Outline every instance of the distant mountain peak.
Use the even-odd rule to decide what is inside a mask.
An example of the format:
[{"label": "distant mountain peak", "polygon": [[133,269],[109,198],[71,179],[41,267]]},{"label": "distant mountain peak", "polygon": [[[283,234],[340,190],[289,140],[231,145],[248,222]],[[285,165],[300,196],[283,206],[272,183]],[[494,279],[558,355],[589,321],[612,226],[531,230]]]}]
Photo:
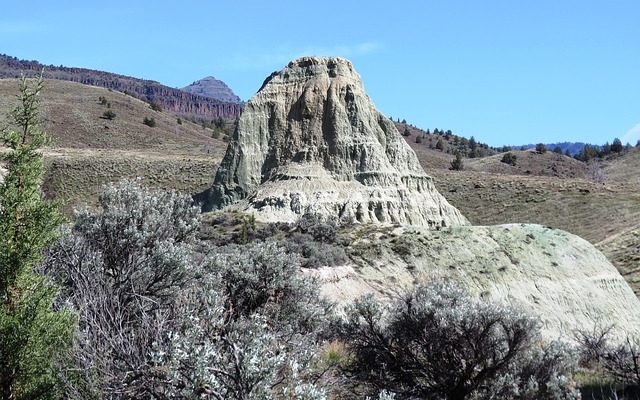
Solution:
[{"label": "distant mountain peak", "polygon": [[241,103],[241,100],[223,81],[219,80],[212,76],[207,76],[181,89],[182,90],[194,94],[230,103]]}]

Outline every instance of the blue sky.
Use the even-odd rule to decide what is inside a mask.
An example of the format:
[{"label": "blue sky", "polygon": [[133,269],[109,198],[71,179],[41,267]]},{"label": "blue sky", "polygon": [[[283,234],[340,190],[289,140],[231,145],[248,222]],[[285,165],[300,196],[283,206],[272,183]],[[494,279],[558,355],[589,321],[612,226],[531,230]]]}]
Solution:
[{"label": "blue sky", "polygon": [[378,108],[388,116],[403,118],[419,127],[448,129],[493,145],[564,141],[603,143],[617,137],[635,144],[640,137],[640,1],[539,0],[535,1],[333,1],[312,2],[296,1],[113,1],[105,2],[69,1],[37,1],[4,3],[0,15],[0,52],[49,64],[86,67],[155,80],[179,88],[209,74],[223,80],[244,100],[252,96],[268,74],[283,67],[289,60],[305,54],[336,55],[351,59],[364,81],[365,88]]}]

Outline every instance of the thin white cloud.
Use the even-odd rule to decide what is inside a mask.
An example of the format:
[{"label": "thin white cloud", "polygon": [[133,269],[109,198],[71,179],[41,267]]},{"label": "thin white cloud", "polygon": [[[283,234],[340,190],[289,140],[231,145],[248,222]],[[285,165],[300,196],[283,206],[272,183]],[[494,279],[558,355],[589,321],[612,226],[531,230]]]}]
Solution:
[{"label": "thin white cloud", "polygon": [[623,144],[630,143],[631,145],[635,145],[640,138],[640,122],[626,132],[625,134],[621,139],[621,140]]},{"label": "thin white cloud", "polygon": [[228,60],[225,66],[229,68],[250,69],[278,68],[290,61],[299,57],[313,55],[351,57],[368,55],[380,51],[383,47],[379,42],[363,42],[350,45],[336,45],[327,47],[319,46],[308,46],[304,48],[293,49],[284,47],[269,53],[245,55],[227,58]]}]

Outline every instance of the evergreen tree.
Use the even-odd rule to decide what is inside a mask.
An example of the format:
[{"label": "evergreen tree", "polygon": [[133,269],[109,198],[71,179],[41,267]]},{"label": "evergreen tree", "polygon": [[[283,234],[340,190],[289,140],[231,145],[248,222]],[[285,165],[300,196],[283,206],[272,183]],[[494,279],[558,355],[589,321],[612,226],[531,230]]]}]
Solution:
[{"label": "evergreen tree", "polygon": [[36,269],[40,264],[43,249],[55,239],[56,229],[61,222],[61,217],[55,204],[45,201],[40,190],[44,169],[41,148],[47,144],[48,138],[38,125],[38,98],[43,82],[40,77],[31,88],[24,77],[20,81],[19,105],[11,112],[11,120],[16,129],[3,129],[2,140],[10,150],[5,157],[8,171],[0,185],[0,397],[4,399],[37,399],[58,398],[56,366],[71,342],[74,326],[74,315],[66,309],[55,311],[52,306],[58,291],[47,277],[37,273]]},{"label": "evergreen tree", "polygon": [[464,167],[462,157],[460,153],[461,152],[456,152],[455,155],[455,159],[451,161],[449,170],[457,170],[455,171],[463,170]]},{"label": "evergreen tree", "polygon": [[469,140],[469,146],[472,151],[476,149],[477,147],[477,142],[474,137],[475,136],[471,136],[471,138]]},{"label": "evergreen tree", "polygon": [[538,143],[535,148],[536,152],[539,154],[544,154],[546,152],[546,148],[544,144],[542,143]]},{"label": "evergreen tree", "polygon": [[572,156],[570,151],[568,147],[565,152],[565,156],[570,157]]},{"label": "evergreen tree", "polygon": [[611,151],[614,152],[618,153],[622,152],[623,148],[623,146],[621,141],[619,138],[615,138],[611,146]]}]

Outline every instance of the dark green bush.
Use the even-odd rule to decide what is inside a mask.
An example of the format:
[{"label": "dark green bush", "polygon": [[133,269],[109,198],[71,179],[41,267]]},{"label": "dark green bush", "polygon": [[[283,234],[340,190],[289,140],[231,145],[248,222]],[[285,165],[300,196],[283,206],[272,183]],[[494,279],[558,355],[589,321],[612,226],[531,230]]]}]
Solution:
[{"label": "dark green bush", "polygon": [[103,119],[112,120],[116,117],[116,113],[110,110],[108,110],[104,112],[102,116]]},{"label": "dark green bush", "polygon": [[155,102],[150,102],[150,108],[155,111],[161,112],[162,110],[162,108],[159,103]]},{"label": "dark green bush", "polygon": [[505,163],[509,165],[515,166],[516,164],[517,156],[514,154],[510,152],[508,152],[504,154],[501,160],[501,162]]},{"label": "dark green bush", "polygon": [[143,122],[143,124],[150,127],[154,127],[156,126],[156,122],[154,118],[153,117],[149,118],[150,117],[144,117]]}]

